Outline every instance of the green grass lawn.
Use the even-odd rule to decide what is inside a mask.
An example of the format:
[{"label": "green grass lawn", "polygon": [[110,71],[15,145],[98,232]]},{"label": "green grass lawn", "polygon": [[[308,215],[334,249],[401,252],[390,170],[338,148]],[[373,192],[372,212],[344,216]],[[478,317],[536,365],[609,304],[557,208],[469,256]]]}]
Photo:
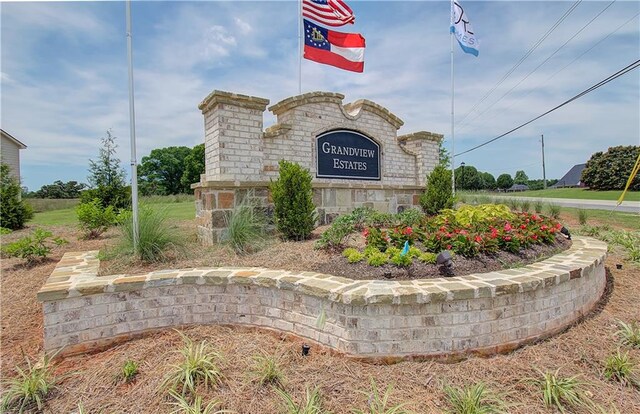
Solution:
[{"label": "green grass lawn", "polygon": [[[640,231],[640,218],[638,214],[623,212],[589,209],[585,210],[588,216],[588,224],[591,219],[599,221],[603,224],[608,224],[616,227],[620,227],[636,231]],[[560,207],[562,212],[578,218],[578,209],[576,208]]]},{"label": "green grass lawn", "polygon": [[[524,197],[555,198],[578,199],[605,200],[617,200],[622,192],[620,191],[594,191],[577,188],[562,188],[558,189],[551,189],[530,191],[507,193],[487,193],[487,195],[513,196]],[[625,196],[625,201],[640,201],[640,191],[628,191]]]},{"label": "green grass lawn", "polygon": [[[48,226],[60,225],[77,226],[78,222],[75,208],[66,208],[68,209],[55,210],[36,213],[34,217],[28,224]],[[195,218],[195,206],[193,200],[189,201],[179,202],[157,203],[148,204],[151,208],[165,211],[169,220],[189,220]]]}]

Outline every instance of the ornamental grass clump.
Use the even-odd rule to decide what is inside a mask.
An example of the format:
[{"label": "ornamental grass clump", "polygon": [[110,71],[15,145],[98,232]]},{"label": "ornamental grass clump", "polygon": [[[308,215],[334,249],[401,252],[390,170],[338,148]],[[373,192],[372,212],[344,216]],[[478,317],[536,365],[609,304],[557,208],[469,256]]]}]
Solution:
[{"label": "ornamental grass clump", "polygon": [[476,384],[461,388],[444,385],[444,391],[447,397],[447,401],[450,407],[447,412],[451,414],[492,414],[507,413],[505,404],[500,397],[496,395],[486,388],[485,384],[481,382]]},{"label": "ornamental grass clump", "polygon": [[50,364],[52,357],[45,356],[43,360],[37,364],[33,364],[25,355],[26,365],[26,370],[16,366],[17,377],[3,381],[3,395],[0,407],[2,412],[6,411],[22,413],[34,409],[42,411],[47,397],[55,387],[57,380],[54,375],[52,366]]},{"label": "ornamental grass clump", "polygon": [[635,321],[628,324],[622,321],[617,321],[620,328],[616,333],[622,345],[637,349],[640,349],[640,325]]},{"label": "ornamental grass clump", "polygon": [[544,372],[538,371],[542,376],[542,378],[529,379],[530,382],[537,386],[542,394],[543,403],[546,407],[558,409],[563,414],[569,408],[577,411],[584,410],[588,411],[594,408],[594,404],[588,396],[584,388],[587,383],[579,380],[578,375],[570,377],[562,377],[558,375],[559,369],[554,372]]},{"label": "ornamental grass clump", "polygon": [[157,262],[165,260],[170,257],[170,252],[180,251],[184,246],[184,241],[178,232],[176,227],[168,224],[166,211],[162,210],[153,209],[147,206],[140,206],[138,218],[138,240],[137,247],[134,252],[134,228],[131,211],[126,211],[120,215],[119,220],[121,224],[121,238],[118,250],[121,252],[131,252],[140,260],[147,262]]},{"label": "ornamental grass clump", "polygon": [[299,403],[295,402],[290,394],[285,391],[275,387],[275,391],[281,399],[283,404],[281,414],[328,414],[326,410],[323,409],[322,405],[320,392],[318,388],[311,390],[307,387],[306,392],[306,397],[304,401]]},{"label": "ornamental grass clump", "polygon": [[270,384],[279,385],[284,385],[284,376],[278,358],[263,352],[262,354],[253,357],[253,363],[252,376],[259,384],[264,385]]},{"label": "ornamental grass clump", "polygon": [[640,389],[640,381],[637,377],[637,371],[634,363],[629,357],[628,352],[622,353],[618,350],[615,354],[608,356],[605,361],[604,373],[604,377],[609,380],[613,380],[619,382],[624,385],[630,385]]},{"label": "ornamental grass clump", "polygon": [[360,393],[366,395],[368,398],[368,405],[366,410],[358,410],[360,409],[353,410],[353,414],[409,414],[411,413],[403,408],[407,403],[392,405],[390,407],[389,399],[393,389],[392,385],[389,385],[382,394],[380,392],[375,381],[371,377],[371,392],[366,392],[360,391]]},{"label": "ornamental grass clump", "polygon": [[232,411],[224,410],[216,410],[216,407],[220,404],[219,400],[215,399],[211,401],[205,406],[201,395],[196,395],[191,401],[183,395],[179,394],[174,391],[170,391],[169,394],[175,400],[170,404],[176,407],[175,410],[171,411],[171,414],[215,414],[232,413]]},{"label": "ornamental grass clump", "polygon": [[132,382],[138,374],[138,365],[135,361],[131,360],[127,360],[121,369],[120,374],[119,372],[118,379],[119,379],[126,383]]},{"label": "ornamental grass clump", "polygon": [[267,218],[263,211],[253,201],[253,194],[249,193],[244,198],[225,218],[226,228],[222,236],[222,242],[228,244],[237,254],[245,254],[261,250],[268,243],[267,232]]},{"label": "ornamental grass clump", "polygon": [[195,395],[196,387],[200,384],[204,384],[205,387],[214,386],[222,382],[224,377],[217,363],[222,360],[222,356],[214,350],[205,340],[196,345],[192,340],[182,333],[178,332],[183,341],[184,347],[174,352],[181,356],[181,360],[178,364],[174,365],[162,384],[162,388],[167,388],[174,391],[181,387],[181,395],[185,395],[188,391]]}]

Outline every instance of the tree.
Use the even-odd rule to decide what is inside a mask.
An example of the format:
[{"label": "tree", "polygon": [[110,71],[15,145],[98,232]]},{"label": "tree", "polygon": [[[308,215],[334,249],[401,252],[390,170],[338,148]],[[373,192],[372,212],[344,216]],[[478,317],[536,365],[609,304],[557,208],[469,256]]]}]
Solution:
[{"label": "tree", "polygon": [[510,175],[505,173],[506,174],[502,174],[497,178],[496,182],[497,188],[504,190],[505,190],[513,186],[514,182],[514,181]]},{"label": "tree", "polygon": [[513,179],[513,184],[518,184],[527,185],[529,179],[525,172],[522,170],[518,170],[515,175]]},{"label": "tree", "polygon": [[426,190],[421,196],[419,201],[422,208],[425,213],[432,215],[438,214],[443,209],[452,208],[454,203],[451,184],[451,171],[441,164],[434,168],[427,178]]},{"label": "tree", "polygon": [[102,146],[99,150],[98,161],[90,160],[90,163],[88,180],[93,188],[82,193],[81,198],[81,202],[90,202],[96,198],[100,200],[102,207],[112,206],[117,209],[126,208],[130,205],[130,189],[126,185],[125,178],[126,174],[120,164],[120,160],[116,156],[116,151],[117,145],[115,142],[116,137],[112,135],[111,130],[106,130],[106,137],[101,138]]},{"label": "tree", "polygon": [[[581,180],[589,188],[595,190],[623,190],[640,153],[640,146],[618,146],[611,147],[605,152],[597,152],[592,155],[582,172]],[[630,190],[635,191],[640,190],[640,175],[636,175],[633,179],[629,188]]]},{"label": "tree", "polygon": [[185,186],[182,182],[181,179],[185,170],[185,160],[191,152],[190,148],[183,146],[178,147],[170,147],[155,149],[151,151],[150,155],[142,158],[142,162],[138,170],[138,174],[143,186],[149,189],[153,189],[153,193],[165,195],[185,193],[189,191],[189,186]]},{"label": "tree", "polygon": [[204,144],[200,144],[193,147],[190,154],[185,159],[184,164],[185,162],[184,172],[181,178],[181,183],[186,189],[190,189],[190,185],[200,181],[200,175],[205,173],[205,149]]},{"label": "tree", "polygon": [[19,229],[23,227],[25,222],[33,217],[33,211],[30,206],[21,200],[21,189],[19,183],[11,174],[9,166],[3,163],[0,167],[0,226],[6,228],[13,230]]},{"label": "tree", "polygon": [[455,171],[455,175],[456,189],[465,190],[478,190],[482,188],[482,179],[479,172],[475,167],[471,166],[459,166]]},{"label": "tree", "polygon": [[69,181],[65,183],[57,179],[53,184],[45,185],[40,188],[40,190],[36,191],[34,195],[39,198],[66,199],[79,198],[81,191],[88,187],[87,185],[76,181]]},{"label": "tree", "polygon": [[493,175],[488,172],[481,172],[482,188],[492,190],[496,188],[496,180]]},{"label": "tree", "polygon": [[451,156],[450,158],[449,152],[444,145],[444,141],[440,140],[438,144],[439,146],[439,164],[445,167],[445,168],[449,168],[450,166]]}]

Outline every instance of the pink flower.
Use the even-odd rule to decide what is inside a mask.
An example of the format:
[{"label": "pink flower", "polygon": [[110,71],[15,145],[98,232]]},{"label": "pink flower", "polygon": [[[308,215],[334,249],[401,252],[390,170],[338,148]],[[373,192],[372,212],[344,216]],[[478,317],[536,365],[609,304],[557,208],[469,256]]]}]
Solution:
[{"label": "pink flower", "polygon": [[511,231],[512,229],[512,225],[511,227],[510,223],[507,222],[504,227],[505,232],[506,231]]},{"label": "pink flower", "polygon": [[533,240],[537,240],[538,238],[539,237],[535,234],[531,236]]},{"label": "pink flower", "polygon": [[369,229],[367,228],[362,232],[364,233],[362,233],[365,238],[368,237],[369,233]]},{"label": "pink flower", "polygon": [[447,250],[450,250],[452,247],[451,243],[450,245],[449,243],[446,247]]},{"label": "pink flower", "polygon": [[508,242],[511,241],[511,236],[504,236],[504,237],[503,239]]},{"label": "pink flower", "polygon": [[476,235],[475,238],[475,242],[480,243],[482,242],[482,238],[478,235]]},{"label": "pink flower", "polygon": [[543,231],[548,229],[548,226],[544,225],[543,225],[539,228]]},{"label": "pink flower", "polygon": [[460,230],[459,234],[466,235],[469,233],[465,230]]},{"label": "pink flower", "polygon": [[492,228],[491,231],[491,238],[494,239],[497,237],[497,230],[494,228]]}]

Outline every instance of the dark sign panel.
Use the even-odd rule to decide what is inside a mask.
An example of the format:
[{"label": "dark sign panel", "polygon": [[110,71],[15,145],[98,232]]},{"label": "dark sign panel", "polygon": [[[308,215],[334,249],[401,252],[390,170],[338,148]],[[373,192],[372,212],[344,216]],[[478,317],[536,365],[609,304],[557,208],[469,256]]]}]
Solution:
[{"label": "dark sign panel", "polygon": [[316,142],[317,178],[341,178],[363,180],[380,180],[380,149],[378,144],[368,137],[358,132],[347,130],[334,130],[319,135]]}]

